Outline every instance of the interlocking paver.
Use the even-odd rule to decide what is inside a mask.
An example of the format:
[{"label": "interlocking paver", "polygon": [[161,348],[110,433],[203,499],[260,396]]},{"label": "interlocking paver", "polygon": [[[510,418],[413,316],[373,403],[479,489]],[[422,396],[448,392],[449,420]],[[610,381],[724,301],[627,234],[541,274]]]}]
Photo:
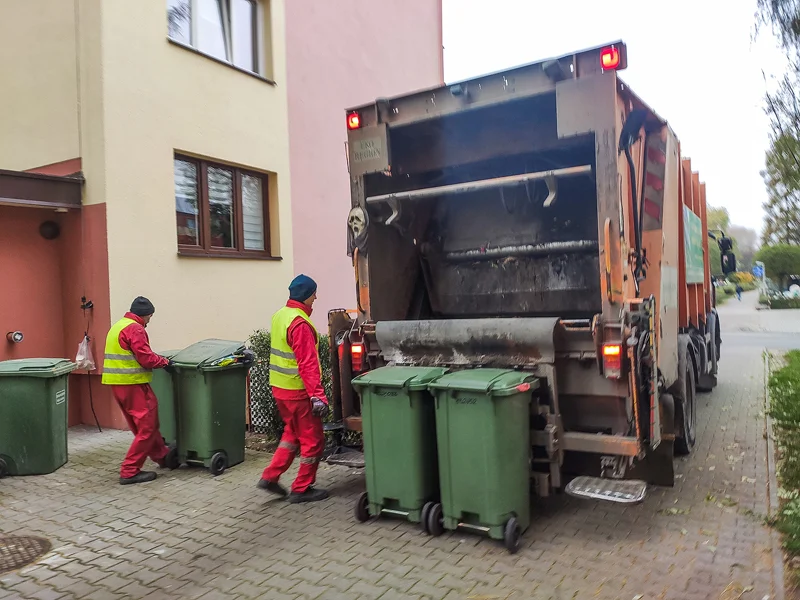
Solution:
[{"label": "interlocking paver", "polygon": [[118,465],[130,442],[130,433],[79,428],[70,431],[70,462],[51,476],[4,479],[1,533],[44,535],[52,540],[54,549],[37,564],[0,578],[0,598],[123,598],[156,600],[181,598],[224,599],[269,598],[403,599],[530,598],[534,600],[584,598],[629,600],[641,593],[643,600],[716,598],[732,580],[753,588],[752,598],[773,597],[771,540],[757,515],[767,513],[768,501],[760,348],[726,343],[726,332],[765,326],[767,317],[737,304],[722,308],[723,354],[718,390],[698,397],[698,443],[692,457],[676,460],[676,487],[652,490],[642,505],[632,507],[578,500],[559,494],[533,503],[533,522],[517,555],[509,555],[500,544],[461,532],[430,539],[416,525],[385,519],[358,525],[352,517],[353,503],[364,486],[363,473],[323,463],[318,480],[334,493],[325,504],[297,506],[274,500],[254,486],[269,456],[248,451],[246,461],[214,479],[200,468],[166,472],[152,483],[125,489],[116,484]]}]

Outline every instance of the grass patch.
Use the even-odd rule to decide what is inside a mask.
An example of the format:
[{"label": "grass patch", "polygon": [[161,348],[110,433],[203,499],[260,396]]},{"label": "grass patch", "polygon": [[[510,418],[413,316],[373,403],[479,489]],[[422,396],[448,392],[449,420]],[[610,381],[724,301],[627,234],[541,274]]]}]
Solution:
[{"label": "grass patch", "polygon": [[787,353],[783,358],[782,364],[770,374],[768,385],[770,399],[769,414],[773,420],[777,457],[777,473],[780,485],[780,504],[777,514],[769,521],[782,535],[784,549],[793,557],[800,556],[800,351],[794,350]]}]

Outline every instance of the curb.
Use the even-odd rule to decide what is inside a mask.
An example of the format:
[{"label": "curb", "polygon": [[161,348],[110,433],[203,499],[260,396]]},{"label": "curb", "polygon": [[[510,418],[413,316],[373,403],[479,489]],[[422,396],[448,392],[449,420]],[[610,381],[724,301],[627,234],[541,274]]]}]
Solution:
[{"label": "curb", "polygon": [[[768,385],[770,373],[770,354],[768,350],[764,354],[764,390],[767,450],[768,486],[768,517],[776,516],[779,505],[777,477],[776,472],[773,424],[768,412],[769,406],[769,389]],[[773,562],[773,580],[774,600],[785,600],[785,590],[784,557],[779,534],[770,526],[770,533]]]}]

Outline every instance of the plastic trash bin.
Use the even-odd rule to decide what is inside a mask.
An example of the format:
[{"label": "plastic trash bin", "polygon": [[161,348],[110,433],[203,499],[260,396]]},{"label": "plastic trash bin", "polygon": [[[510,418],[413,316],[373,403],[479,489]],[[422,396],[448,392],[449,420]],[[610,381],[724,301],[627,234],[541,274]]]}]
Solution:
[{"label": "plastic trash bin", "polygon": [[31,475],[53,473],[68,461],[67,437],[68,421],[68,376],[76,367],[75,363],[59,358],[38,358],[0,361],[0,477],[7,475]]},{"label": "plastic trash bin", "polygon": [[360,390],[362,411],[362,427],[367,491],[361,494],[355,507],[355,517],[363,523],[371,517],[385,514],[403,517],[413,523],[421,523],[425,529],[427,513],[439,496],[434,403],[427,384],[446,373],[445,368],[386,366],[368,372],[351,381]]},{"label": "plastic trash bin", "polygon": [[438,536],[445,530],[467,529],[484,533],[493,539],[502,540],[511,553],[517,552],[521,535],[527,530],[530,522],[530,412],[531,390],[538,386],[538,380],[529,373],[498,369],[483,368],[453,372],[433,381],[429,386],[436,399],[436,418],[441,504],[434,505],[428,516],[428,532]]},{"label": "plastic trash bin", "polygon": [[[172,444],[176,443],[177,439],[174,384],[172,375],[163,369],[157,369],[153,371],[153,378],[151,385],[158,400],[158,410],[159,430],[166,444]],[[176,350],[169,350],[157,353],[168,358],[172,358],[180,351]]]},{"label": "plastic trash bin", "polygon": [[246,379],[249,365],[237,361],[236,356],[241,356],[245,346],[242,342],[214,339],[207,339],[191,345],[172,356],[175,366],[175,392],[178,458],[180,463],[204,465],[214,475],[219,475],[228,468],[244,461],[246,417]]}]

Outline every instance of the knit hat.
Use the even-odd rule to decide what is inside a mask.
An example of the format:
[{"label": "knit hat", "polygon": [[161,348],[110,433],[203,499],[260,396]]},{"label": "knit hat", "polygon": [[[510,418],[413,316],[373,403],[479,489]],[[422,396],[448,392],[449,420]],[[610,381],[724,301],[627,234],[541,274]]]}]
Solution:
[{"label": "knit hat", "polygon": [[303,302],[312,296],[317,291],[317,285],[315,281],[309,277],[303,274],[296,276],[289,286],[290,298],[292,300]]},{"label": "knit hat", "polygon": [[130,309],[130,312],[138,316],[142,317],[154,314],[155,310],[154,306],[146,297],[138,296],[133,302]]}]

